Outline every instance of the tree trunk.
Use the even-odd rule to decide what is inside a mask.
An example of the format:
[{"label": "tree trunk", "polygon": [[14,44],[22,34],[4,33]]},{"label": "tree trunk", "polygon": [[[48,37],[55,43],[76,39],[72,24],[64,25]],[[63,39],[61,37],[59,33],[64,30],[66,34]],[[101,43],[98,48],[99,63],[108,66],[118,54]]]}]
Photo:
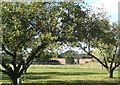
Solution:
[{"label": "tree trunk", "polygon": [[77,64],[79,64],[79,58],[76,58]]},{"label": "tree trunk", "polygon": [[18,85],[18,80],[17,79],[19,78],[12,78],[12,85]]},{"label": "tree trunk", "polygon": [[29,64],[24,70],[25,75],[27,72],[27,70],[31,64]]},{"label": "tree trunk", "polygon": [[25,75],[27,72],[27,67],[24,71]]},{"label": "tree trunk", "polygon": [[110,77],[108,78],[113,78],[113,70],[110,70],[108,76]]}]

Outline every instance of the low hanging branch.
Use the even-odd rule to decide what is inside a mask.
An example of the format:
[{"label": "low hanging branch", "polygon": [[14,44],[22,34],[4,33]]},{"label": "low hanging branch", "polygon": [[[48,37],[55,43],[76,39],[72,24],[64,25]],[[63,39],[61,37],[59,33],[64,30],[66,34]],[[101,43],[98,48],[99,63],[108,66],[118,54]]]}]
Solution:
[{"label": "low hanging branch", "polygon": [[87,52],[80,44],[81,49],[83,50],[89,55],[95,59],[102,65],[106,68],[107,68],[109,67],[105,64],[99,59],[93,55],[89,52]]}]

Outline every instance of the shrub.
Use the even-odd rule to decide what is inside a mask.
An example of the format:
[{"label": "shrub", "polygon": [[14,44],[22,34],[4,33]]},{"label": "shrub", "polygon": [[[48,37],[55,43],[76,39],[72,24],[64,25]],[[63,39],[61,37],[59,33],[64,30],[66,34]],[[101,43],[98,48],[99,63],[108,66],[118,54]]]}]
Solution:
[{"label": "shrub", "polygon": [[47,64],[52,65],[60,65],[61,63],[57,60],[49,60],[48,62],[47,60]]},{"label": "shrub", "polygon": [[65,57],[65,63],[68,64],[74,64],[75,62],[74,63],[74,58],[72,57]]}]

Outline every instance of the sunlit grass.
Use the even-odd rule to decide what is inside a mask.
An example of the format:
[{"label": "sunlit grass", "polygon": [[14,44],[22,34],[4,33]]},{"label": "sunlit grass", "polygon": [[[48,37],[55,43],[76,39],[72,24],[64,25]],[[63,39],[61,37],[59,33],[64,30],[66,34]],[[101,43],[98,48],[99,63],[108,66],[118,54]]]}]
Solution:
[{"label": "sunlit grass", "polygon": [[[114,73],[114,77],[116,77],[112,79],[108,78],[108,74],[106,70],[103,68],[97,63],[86,63],[88,64],[78,65],[31,65],[28,70],[27,73],[27,74],[22,75],[22,77],[21,78],[23,83],[41,83],[58,82],[67,82],[65,83],[72,82],[70,83],[75,82],[102,82],[102,83],[105,82],[114,83],[118,82],[118,70],[115,70]],[[10,83],[10,81],[8,77],[6,76],[8,75],[3,74],[3,80],[0,81],[0,82],[5,83]]]}]

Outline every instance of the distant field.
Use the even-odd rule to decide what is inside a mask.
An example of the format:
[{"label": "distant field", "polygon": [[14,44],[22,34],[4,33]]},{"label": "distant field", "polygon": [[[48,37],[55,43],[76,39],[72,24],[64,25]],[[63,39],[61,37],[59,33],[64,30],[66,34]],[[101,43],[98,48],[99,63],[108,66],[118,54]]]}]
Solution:
[{"label": "distant field", "polygon": [[[29,83],[27,84],[20,84],[23,85],[50,85],[48,84],[57,85],[70,85],[81,84],[81,83],[86,85],[85,83],[89,84],[92,83],[118,83],[118,70],[115,70],[114,75],[115,78],[111,79],[107,78],[108,76],[107,71],[103,68],[102,67],[102,66],[95,62],[90,62],[92,63],[88,63],[80,65],[31,65],[29,69],[28,68],[28,73],[24,75],[23,74],[21,78],[23,83]],[[3,74],[3,78],[0,82],[4,84],[10,84],[10,80],[8,78],[5,74]],[[119,84],[115,84],[113,85],[117,85]],[[94,84],[97,85],[99,84]]]}]

